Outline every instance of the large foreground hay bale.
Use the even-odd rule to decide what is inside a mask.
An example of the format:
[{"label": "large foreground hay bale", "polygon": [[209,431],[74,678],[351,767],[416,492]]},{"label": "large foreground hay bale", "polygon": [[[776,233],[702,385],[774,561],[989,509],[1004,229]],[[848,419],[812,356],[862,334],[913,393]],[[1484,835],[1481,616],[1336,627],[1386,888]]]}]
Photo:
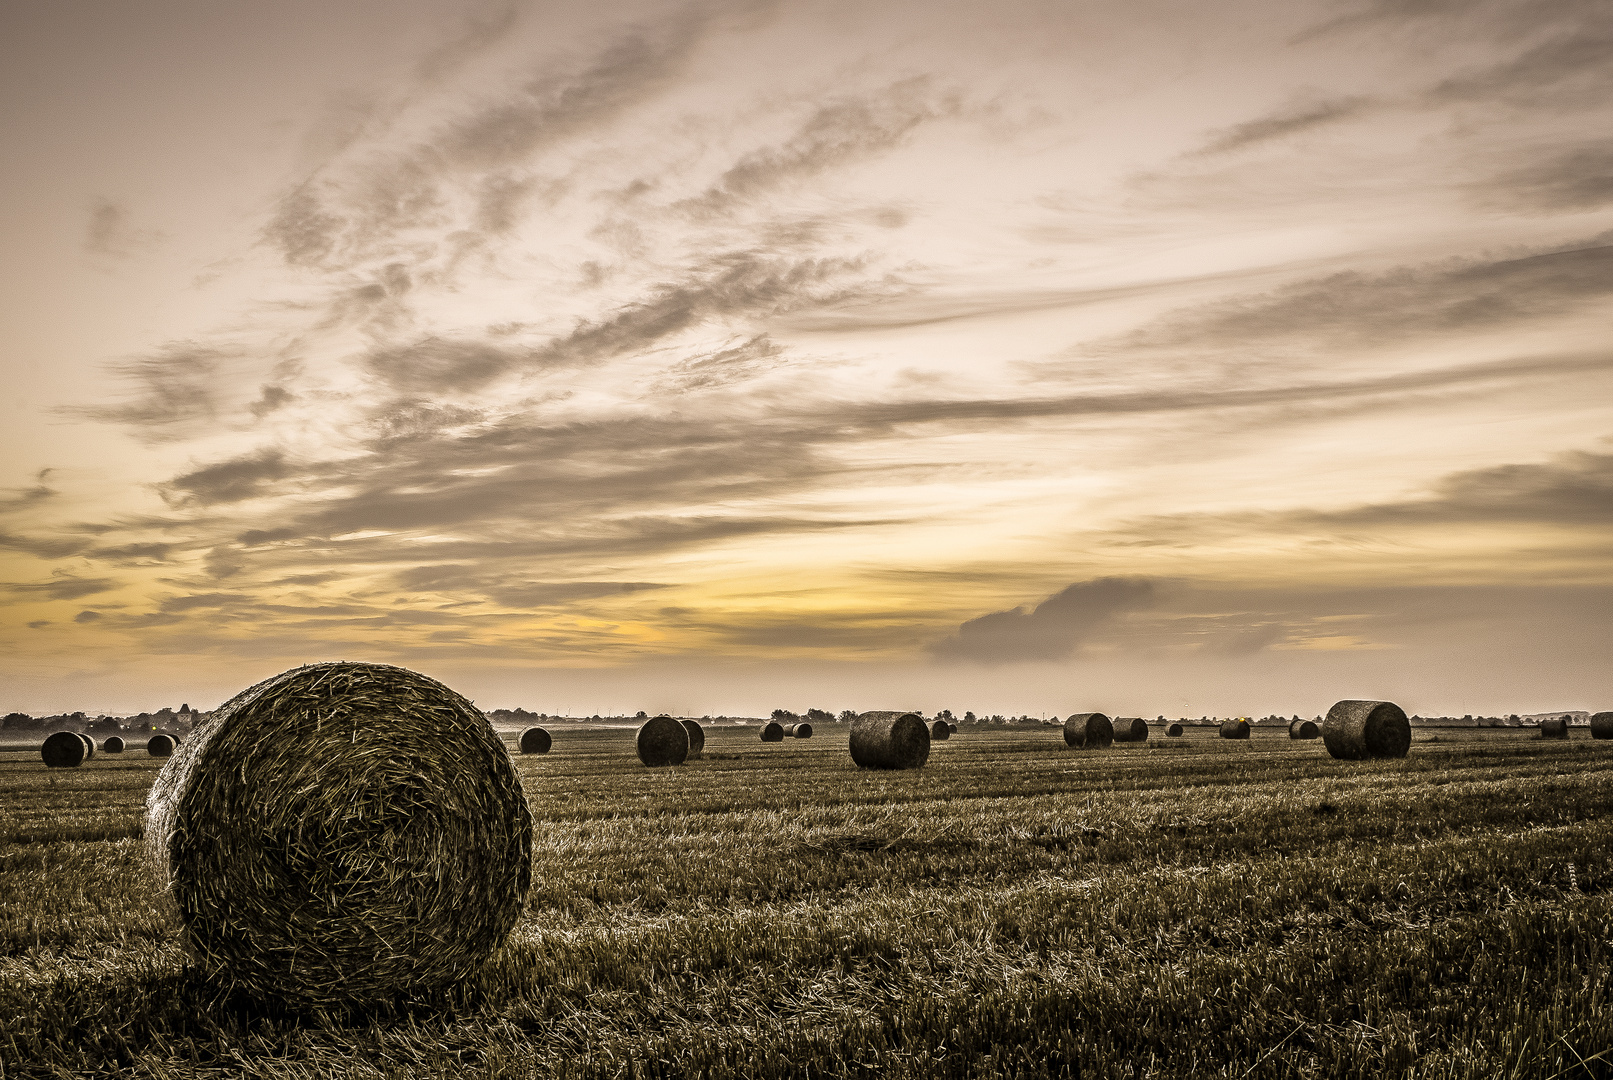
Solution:
[{"label": "large foreground hay bale", "polygon": [[1139,718],[1118,718],[1112,721],[1112,726],[1114,733],[1114,742],[1143,742],[1147,740],[1149,731],[1146,720]]},{"label": "large foreground hay bale", "polygon": [[1540,723],[1540,739],[1567,739],[1569,735],[1569,718],[1565,716],[1545,719]]},{"label": "large foreground hay bale", "polygon": [[246,689],[202,723],[163,767],[148,799],[147,840],[178,908],[187,950],[202,969],[260,996],[308,1008],[411,1000],[451,986],[471,975],[504,940],[521,915],[530,879],[532,823],[520,780],[502,740],[472,703],[435,680],[396,666],[339,662],[294,668]]},{"label": "large foreground hay bale", "polygon": [[1591,735],[1593,739],[1613,739],[1613,712],[1599,712],[1592,716],[1590,722]]},{"label": "large foreground hay bale", "polygon": [[760,737],[762,742],[782,742],[785,737],[785,731],[784,726],[775,721],[770,721],[761,728]]},{"label": "large foreground hay bale", "polygon": [[167,758],[171,756],[176,748],[177,742],[172,736],[164,734],[157,734],[147,741],[146,748],[148,755],[155,757]]},{"label": "large foreground hay bale", "polygon": [[859,767],[878,769],[915,769],[923,766],[929,756],[931,740],[931,728],[916,714],[897,711],[873,711],[860,714],[852,723],[850,731],[850,752],[853,760]]},{"label": "large foreground hay bale", "polygon": [[1169,737],[1181,737],[1184,733],[1184,728],[1182,724],[1174,722],[1167,726],[1165,734]]},{"label": "large foreground hay bale", "polygon": [[1314,721],[1297,719],[1292,721],[1289,726],[1289,737],[1293,740],[1306,740],[1315,739],[1320,736],[1320,729]]},{"label": "large foreground hay bale", "polygon": [[109,736],[103,743],[102,750],[107,753],[118,754],[123,752],[125,748],[125,742],[120,736]]},{"label": "large foreground hay bale", "polygon": [[931,737],[933,741],[945,741],[949,739],[952,732],[950,725],[946,721],[940,720],[936,720],[930,726]]},{"label": "large foreground hay bale", "polygon": [[785,733],[787,737],[798,739],[810,739],[813,735],[813,725],[808,722],[797,722],[785,726]]},{"label": "large foreground hay bale", "polygon": [[685,729],[689,742],[689,750],[686,760],[692,760],[701,756],[705,742],[704,730],[698,722],[690,719],[684,719],[679,722]]},{"label": "large foreground hay bale", "polygon": [[1104,748],[1110,746],[1114,740],[1114,730],[1112,722],[1106,714],[1099,713],[1073,714],[1067,719],[1062,730],[1067,746],[1074,748]]},{"label": "large foreground hay bale", "polygon": [[78,733],[69,731],[57,731],[48,736],[41,745],[41,754],[44,764],[49,768],[72,768],[80,766],[87,758],[85,741]]},{"label": "large foreground hay bale", "polygon": [[662,715],[647,720],[638,730],[636,738],[637,755],[644,765],[652,767],[669,766],[683,764],[689,756],[690,744],[688,733],[681,723],[669,716]]},{"label": "large foreground hay bale", "polygon": [[1242,719],[1230,719],[1222,722],[1219,729],[1219,738],[1236,740],[1250,738],[1251,730],[1249,723]]},{"label": "large foreground hay bale", "polygon": [[1355,760],[1406,757],[1411,741],[1411,732],[1408,718],[1401,708],[1390,701],[1344,700],[1334,704],[1325,717],[1322,727],[1322,737],[1330,755],[1336,759]]},{"label": "large foreground hay bale", "polygon": [[547,754],[552,747],[552,736],[546,729],[540,726],[533,726],[522,731],[519,737],[518,746],[521,753],[526,754]]}]

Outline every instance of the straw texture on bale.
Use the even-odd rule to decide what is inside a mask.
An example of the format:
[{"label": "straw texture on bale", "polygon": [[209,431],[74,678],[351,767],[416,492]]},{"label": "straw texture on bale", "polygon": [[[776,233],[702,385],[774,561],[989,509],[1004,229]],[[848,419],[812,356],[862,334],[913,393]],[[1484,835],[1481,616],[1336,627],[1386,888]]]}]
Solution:
[{"label": "straw texture on bale", "polygon": [[78,733],[78,737],[83,741],[85,748],[85,761],[93,758],[96,749],[94,741],[90,736],[82,733]]},{"label": "straw texture on bale", "polygon": [[247,688],[200,725],[161,770],[148,799],[147,841],[178,908],[186,949],[204,972],[258,996],[313,1010],[419,999],[465,980],[500,946],[520,917],[530,881],[532,818],[506,745],[471,702],[435,680],[400,667],[334,661],[295,668]]},{"label": "straw texture on bale", "polygon": [[872,711],[860,714],[852,722],[850,730],[850,754],[855,764],[863,768],[895,770],[920,768],[926,763],[931,747],[931,728],[916,714],[898,711]]},{"label": "straw texture on bale", "polygon": [[552,746],[552,738],[550,733],[544,728],[540,726],[533,726],[522,731],[519,737],[518,746],[521,753],[526,754],[545,754],[549,752]]},{"label": "straw texture on bale", "polygon": [[762,727],[760,734],[761,742],[782,742],[785,737],[785,728],[776,721],[770,721]]},{"label": "straw texture on bale", "polygon": [[1149,731],[1146,721],[1141,718],[1118,718],[1112,721],[1112,726],[1114,733],[1114,742],[1142,742],[1147,740]]},{"label": "straw texture on bale", "polygon": [[1322,737],[1330,755],[1336,759],[1351,760],[1406,757],[1411,741],[1411,732],[1408,718],[1401,708],[1390,701],[1344,700],[1334,704],[1325,717],[1322,727]]},{"label": "straw texture on bale", "polygon": [[813,735],[813,725],[808,722],[797,722],[785,726],[785,735],[790,738],[801,739],[810,739]]},{"label": "straw texture on bale", "polygon": [[1219,729],[1219,738],[1236,740],[1249,738],[1251,733],[1250,725],[1242,719],[1230,719],[1222,722]]},{"label": "straw texture on bale", "polygon": [[1315,739],[1320,736],[1320,729],[1314,721],[1308,720],[1293,720],[1289,726],[1289,738],[1296,740],[1306,740]]},{"label": "straw texture on bale", "polygon": [[1591,738],[1596,739],[1613,739],[1613,712],[1599,712],[1592,716],[1590,722]]},{"label": "straw texture on bale", "polygon": [[1173,722],[1167,726],[1165,734],[1169,737],[1181,737],[1185,731],[1182,724]]},{"label": "straw texture on bale", "polygon": [[123,752],[125,748],[125,742],[120,736],[110,736],[103,743],[102,750],[107,753],[118,754]]},{"label": "straw texture on bale", "polygon": [[951,729],[947,722],[940,720],[936,720],[930,726],[931,738],[935,741],[945,741],[949,739],[951,734]]},{"label": "straw texture on bale", "polygon": [[701,756],[705,742],[704,730],[698,722],[690,719],[684,719],[680,721],[688,736],[689,748],[687,760],[692,760]]},{"label": "straw texture on bale", "polygon": [[78,733],[67,731],[58,731],[47,737],[41,745],[41,754],[44,764],[49,768],[71,768],[80,766],[87,757],[83,738]]},{"label": "straw texture on bale", "polygon": [[1554,717],[1542,721],[1540,725],[1540,739],[1567,739],[1569,735],[1568,717]]},{"label": "straw texture on bale", "polygon": [[171,736],[164,734],[158,734],[149,739],[146,745],[146,750],[150,756],[167,758],[173,754],[176,746],[176,740]]},{"label": "straw texture on bale", "polygon": [[1086,714],[1075,714],[1066,719],[1063,729],[1064,740],[1070,748],[1104,748],[1110,746],[1114,740],[1114,730],[1112,720],[1104,713],[1088,713]]},{"label": "straw texture on bale", "polygon": [[643,764],[650,767],[669,766],[683,764],[689,756],[690,746],[688,733],[680,722],[668,716],[663,715],[649,719],[638,729],[636,740],[637,755]]}]

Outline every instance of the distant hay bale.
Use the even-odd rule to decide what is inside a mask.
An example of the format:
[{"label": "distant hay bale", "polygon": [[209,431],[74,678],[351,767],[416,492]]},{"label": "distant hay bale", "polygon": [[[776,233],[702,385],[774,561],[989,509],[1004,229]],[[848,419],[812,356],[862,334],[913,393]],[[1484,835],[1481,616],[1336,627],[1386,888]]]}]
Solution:
[{"label": "distant hay bale", "polygon": [[74,768],[80,766],[87,758],[84,739],[77,732],[59,731],[48,736],[41,745],[41,753],[42,759],[47,768]]},{"label": "distant hay bale", "polygon": [[114,754],[119,754],[123,752],[125,748],[125,742],[120,736],[109,736],[103,743],[102,748],[104,752]]},{"label": "distant hay bale", "polygon": [[1613,712],[1599,712],[1592,716],[1590,722],[1591,735],[1593,739],[1613,739]]},{"label": "distant hay bale", "polygon": [[1149,731],[1147,723],[1143,718],[1116,718],[1112,723],[1114,734],[1114,742],[1142,742],[1147,740]]},{"label": "distant hay bale", "polygon": [[1314,721],[1297,719],[1290,722],[1288,732],[1291,740],[1309,740],[1318,738],[1320,734],[1320,729]]},{"label": "distant hay bale", "polygon": [[859,714],[850,726],[850,752],[854,763],[863,768],[895,770],[921,768],[929,756],[931,741],[931,729],[918,715],[900,711],[873,711]]},{"label": "distant hay bale", "polygon": [[955,734],[959,731],[958,724],[954,722],[949,722],[948,727],[950,733]]},{"label": "distant hay bale", "polygon": [[1074,748],[1105,748],[1110,746],[1114,740],[1114,727],[1109,717],[1101,713],[1072,714],[1065,722],[1063,729],[1064,738],[1067,746]]},{"label": "distant hay bale", "polygon": [[172,736],[164,734],[157,734],[147,741],[146,748],[148,755],[154,757],[167,758],[172,755],[176,747],[177,741]]},{"label": "distant hay bale", "polygon": [[1569,735],[1568,717],[1562,716],[1543,720],[1540,725],[1540,739],[1567,739]]},{"label": "distant hay bale", "polygon": [[1390,701],[1344,700],[1334,704],[1323,721],[1322,737],[1330,755],[1336,759],[1353,760],[1406,757],[1411,742],[1411,732],[1408,718],[1401,708]]},{"label": "distant hay bale", "polygon": [[951,734],[951,727],[947,722],[940,720],[936,720],[930,726],[931,739],[934,741],[945,741],[949,739]]},{"label": "distant hay bale", "polygon": [[652,767],[669,766],[683,764],[689,756],[690,744],[688,732],[680,722],[668,716],[663,715],[649,719],[639,727],[636,738],[637,755],[644,765]]},{"label": "distant hay bale", "polygon": [[1250,738],[1251,728],[1247,721],[1240,719],[1229,719],[1220,724],[1219,733],[1220,738],[1236,740]]},{"label": "distant hay bale", "polygon": [[782,742],[785,737],[785,728],[776,721],[770,721],[760,730],[760,739],[764,742]]},{"label": "distant hay bale", "polygon": [[518,740],[518,746],[521,753],[526,754],[545,754],[549,752],[552,746],[552,737],[546,729],[540,726],[533,726],[522,731]]},{"label": "distant hay bale", "polygon": [[427,676],[388,665],[336,662],[294,668],[247,688],[202,723],[162,768],[148,800],[147,841],[177,906],[187,950],[202,970],[253,994],[308,1009],[419,1000],[464,981],[501,945],[521,915],[531,875],[532,818],[509,752],[484,715],[463,697]]},{"label": "distant hay bale", "polygon": [[810,739],[813,735],[813,727],[811,723],[805,722],[798,722],[785,726],[785,736],[798,739]]},{"label": "distant hay bale", "polygon": [[701,756],[705,742],[704,730],[698,722],[690,719],[684,719],[679,722],[684,727],[688,737],[689,745],[687,760],[693,760]]},{"label": "distant hay bale", "polygon": [[79,738],[83,741],[85,748],[85,761],[93,758],[96,749],[94,741],[89,735],[82,733],[77,733]]},{"label": "distant hay bale", "polygon": [[1168,725],[1165,732],[1168,737],[1181,737],[1184,733],[1184,728],[1182,724],[1174,722]]}]

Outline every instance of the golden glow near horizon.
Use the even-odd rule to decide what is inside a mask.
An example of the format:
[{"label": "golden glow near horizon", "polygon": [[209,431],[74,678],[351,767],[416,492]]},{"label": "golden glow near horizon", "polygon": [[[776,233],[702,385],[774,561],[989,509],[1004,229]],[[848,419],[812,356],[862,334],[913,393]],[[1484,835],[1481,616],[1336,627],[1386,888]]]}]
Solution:
[{"label": "golden glow near horizon", "polygon": [[1613,285],[1612,72],[1585,43],[1613,39],[1613,14],[1496,1],[1441,13],[1332,3],[876,4],[514,5],[290,4],[246,12],[195,4],[8,11],[0,41],[6,119],[5,412],[0,530],[6,708],[136,709],[230,691],[289,663],[341,657],[419,665],[496,704],[741,713],[787,703],[1032,711],[1314,713],[1335,696],[1393,695],[1438,712],[1606,707],[1613,584],[1613,356],[1606,343]]}]

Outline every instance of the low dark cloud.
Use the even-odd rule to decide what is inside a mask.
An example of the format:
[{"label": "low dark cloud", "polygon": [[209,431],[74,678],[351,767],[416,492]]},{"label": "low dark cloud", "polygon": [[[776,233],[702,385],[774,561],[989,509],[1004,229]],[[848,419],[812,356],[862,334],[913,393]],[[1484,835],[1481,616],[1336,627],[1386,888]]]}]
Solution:
[{"label": "low dark cloud", "polygon": [[15,583],[4,586],[15,593],[23,595],[38,594],[53,600],[70,600],[122,588],[122,582],[108,578],[80,578],[66,574],[61,574],[51,581],[34,583]]},{"label": "low dark cloud", "polygon": [[94,548],[84,553],[86,557],[113,562],[119,565],[129,566],[164,562],[174,548],[175,544],[158,542],[136,543]]},{"label": "low dark cloud", "polygon": [[1525,256],[1497,259],[1467,259],[1405,267],[1379,274],[1347,272],[1293,284],[1266,294],[1237,298],[1170,315],[1148,328],[1108,343],[1100,349],[1258,348],[1262,346],[1309,347],[1311,343],[1352,344],[1486,329],[1554,316],[1613,296],[1613,248],[1604,234],[1577,245]]},{"label": "low dark cloud", "polygon": [[697,355],[677,364],[660,380],[659,387],[674,392],[683,392],[727,386],[762,375],[784,363],[784,349],[770,339],[769,335],[761,334],[729,347]]},{"label": "low dark cloud", "polygon": [[1430,96],[1435,101],[1480,101],[1499,100],[1520,105],[1549,105],[1556,109],[1604,104],[1613,82],[1613,68],[1607,60],[1613,53],[1613,19],[1604,3],[1599,17],[1587,18],[1567,30],[1504,61],[1444,80],[1434,88]]},{"label": "low dark cloud", "polygon": [[161,234],[153,230],[141,229],[133,226],[128,208],[111,200],[101,199],[92,207],[84,241],[84,250],[93,255],[114,258],[127,258],[149,247],[161,239]]},{"label": "low dark cloud", "polygon": [[1589,211],[1613,204],[1613,140],[1553,153],[1477,186],[1479,197],[1487,203],[1548,213]]},{"label": "low dark cloud", "polygon": [[80,624],[86,624],[100,620],[104,617],[102,613],[98,611],[85,609],[79,612],[74,618],[74,622]]},{"label": "low dark cloud", "polygon": [[677,204],[677,209],[700,214],[719,213],[740,202],[898,146],[921,124],[957,113],[956,97],[936,94],[927,76],[900,81],[879,92],[862,97],[838,99],[819,106],[789,138],[777,145],[746,153],[700,196]]},{"label": "low dark cloud", "polygon": [[1101,634],[1114,621],[1125,614],[1149,608],[1155,601],[1154,583],[1144,578],[1105,577],[1072,584],[1029,610],[1020,607],[984,615],[962,623],[956,634],[930,646],[931,653],[939,659],[958,659],[987,664],[1062,660],[1072,656],[1083,643]]},{"label": "low dark cloud", "polygon": [[175,342],[147,356],[110,365],[112,376],[133,386],[132,396],[121,404],[70,408],[63,411],[92,419],[143,427],[148,438],[185,438],[187,424],[212,418],[217,412],[216,379],[225,363],[238,355],[232,351],[194,342]]},{"label": "low dark cloud", "polygon": [[265,448],[253,453],[203,467],[176,477],[160,486],[159,490],[171,505],[188,505],[207,506],[237,502],[265,494],[275,482],[291,474],[292,468],[281,451],[273,448]]},{"label": "low dark cloud", "polygon": [[1330,99],[1296,106],[1253,120],[1233,126],[1216,133],[1200,148],[1191,152],[1191,156],[1205,156],[1231,153],[1255,145],[1269,142],[1361,115],[1376,104],[1371,98],[1355,96]]}]

